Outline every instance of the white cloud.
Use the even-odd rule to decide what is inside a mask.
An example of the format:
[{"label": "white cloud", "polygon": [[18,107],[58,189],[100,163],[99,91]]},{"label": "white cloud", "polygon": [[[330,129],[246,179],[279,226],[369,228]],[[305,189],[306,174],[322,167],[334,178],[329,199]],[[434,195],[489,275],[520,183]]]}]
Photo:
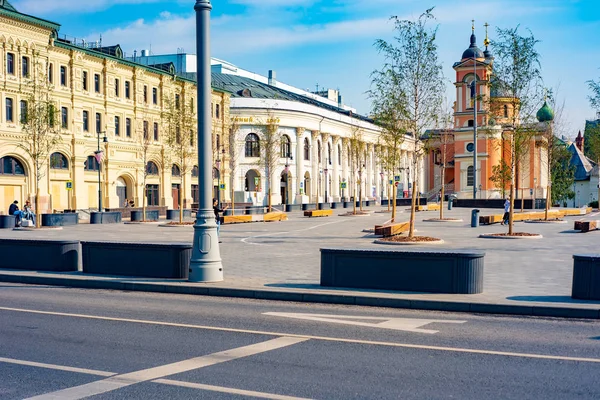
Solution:
[{"label": "white cloud", "polygon": [[73,0],[15,0],[11,2],[16,9],[21,12],[34,15],[58,14],[92,13],[101,10],[105,10],[115,5],[126,4],[133,4],[156,3],[162,1],[160,0]]}]

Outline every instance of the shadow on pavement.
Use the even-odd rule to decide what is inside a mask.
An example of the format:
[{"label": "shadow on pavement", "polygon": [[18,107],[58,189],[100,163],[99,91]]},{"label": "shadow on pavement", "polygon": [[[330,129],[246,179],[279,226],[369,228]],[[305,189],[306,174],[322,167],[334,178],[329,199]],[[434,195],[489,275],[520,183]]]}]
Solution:
[{"label": "shadow on pavement", "polygon": [[557,303],[571,303],[594,304],[600,304],[600,301],[588,300],[584,300],[574,299],[569,296],[514,296],[510,297],[507,297],[508,300],[519,301],[542,302]]}]

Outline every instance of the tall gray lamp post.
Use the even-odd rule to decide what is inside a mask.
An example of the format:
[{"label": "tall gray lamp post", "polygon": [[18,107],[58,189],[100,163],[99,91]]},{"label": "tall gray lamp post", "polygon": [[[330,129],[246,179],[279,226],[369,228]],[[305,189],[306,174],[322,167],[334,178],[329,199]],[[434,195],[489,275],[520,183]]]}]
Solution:
[{"label": "tall gray lamp post", "polygon": [[98,166],[98,212],[102,212],[102,199],[101,178],[101,165],[103,161],[103,152],[100,147],[100,134],[103,134],[103,143],[108,143],[108,140],[106,136],[106,132],[97,131],[97,140],[98,138],[97,146],[97,150],[95,153],[95,158],[97,162]]},{"label": "tall gray lamp post", "polygon": [[221,260],[215,215],[212,206],[212,140],[210,108],[211,100],[210,33],[210,12],[212,8],[210,0],[196,0],[194,9],[196,13],[197,69],[198,127],[198,147],[199,185],[198,192],[199,202],[194,229],[193,247],[189,272],[189,280],[196,282],[214,282],[223,280],[223,269]]}]

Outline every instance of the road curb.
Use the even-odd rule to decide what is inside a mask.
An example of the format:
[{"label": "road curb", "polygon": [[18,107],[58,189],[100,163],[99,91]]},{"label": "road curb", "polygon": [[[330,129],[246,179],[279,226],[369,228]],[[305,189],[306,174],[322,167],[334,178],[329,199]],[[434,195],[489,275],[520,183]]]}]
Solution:
[{"label": "road curb", "polygon": [[541,305],[499,304],[456,301],[412,299],[344,294],[286,291],[267,289],[256,289],[202,286],[190,286],[180,282],[159,282],[153,283],[98,279],[87,277],[76,278],[70,277],[20,275],[16,273],[0,273],[0,282],[69,287],[85,289],[96,289],[128,291],[226,297],[311,303],[369,306],[404,309],[510,315],[583,319],[600,319],[600,303],[597,309],[592,309],[572,307],[557,307]]}]

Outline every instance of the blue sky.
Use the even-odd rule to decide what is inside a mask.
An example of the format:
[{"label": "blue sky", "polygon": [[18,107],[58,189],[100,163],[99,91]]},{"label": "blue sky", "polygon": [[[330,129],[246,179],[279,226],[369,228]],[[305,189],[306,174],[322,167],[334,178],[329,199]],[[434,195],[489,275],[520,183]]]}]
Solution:
[{"label": "blue sky", "polygon": [[[588,92],[586,80],[600,78],[600,0],[296,0],[214,0],[212,15],[212,56],[229,61],[245,69],[265,75],[269,69],[276,70],[278,80],[302,88],[330,87],[340,89],[346,103],[355,107],[362,113],[370,112],[370,103],[365,93],[369,88],[371,72],[381,66],[381,60],[372,45],[377,38],[391,39],[393,34],[389,17],[415,18],[427,8],[435,6],[434,13],[438,20],[440,56],[448,82],[448,98],[454,100],[452,64],[457,61],[468,46],[472,19],[476,21],[478,44],[482,46],[485,21],[491,25],[490,38],[494,39],[494,27],[520,27],[530,29],[538,39],[545,85],[555,90],[559,101],[564,107],[558,130],[567,137],[574,137],[587,119],[596,116],[587,101]],[[120,44],[129,55],[135,50],[151,49],[154,54],[175,53],[179,47],[193,54],[195,47],[194,0],[11,0],[12,4],[21,11],[61,23],[61,34],[96,41],[101,34],[105,44]]]}]

